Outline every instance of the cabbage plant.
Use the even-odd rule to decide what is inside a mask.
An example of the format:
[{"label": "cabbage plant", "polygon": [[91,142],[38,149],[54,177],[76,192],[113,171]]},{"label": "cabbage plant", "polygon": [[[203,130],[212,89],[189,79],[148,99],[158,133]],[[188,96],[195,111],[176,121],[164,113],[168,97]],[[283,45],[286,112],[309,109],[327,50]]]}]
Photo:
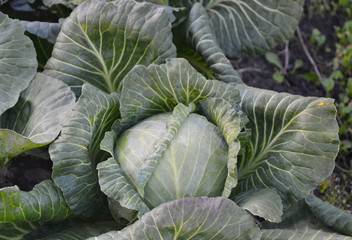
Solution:
[{"label": "cabbage plant", "polygon": [[72,108],[75,101],[75,97],[68,85],[61,81],[41,73],[37,73],[37,65],[35,49],[30,39],[24,35],[24,29],[18,20],[11,20],[5,14],[0,13],[1,48],[0,67],[0,103],[0,169],[4,167],[13,157],[27,150],[44,146],[52,142],[58,135],[61,129],[60,125],[65,117],[66,112]]},{"label": "cabbage plant", "polygon": [[[199,1],[193,0],[181,1],[88,0],[75,7],[78,2],[66,3],[75,10],[59,26],[60,32],[54,36],[53,49],[42,73],[36,73],[34,48],[19,23],[1,15],[7,21],[21,29],[17,38],[25,42],[31,59],[14,45],[12,50],[1,42],[0,46],[10,52],[2,54],[4,61],[12,61],[11,53],[22,60],[16,62],[12,81],[8,81],[6,65],[0,69],[1,90],[11,89],[12,95],[1,103],[1,128],[9,137],[0,137],[1,150],[6,163],[12,157],[31,148],[49,145],[49,154],[53,165],[52,178],[42,182],[29,192],[22,191],[16,186],[0,189],[0,239],[290,239],[308,239],[321,238],[348,239],[352,232],[351,215],[319,201],[310,193],[332,172],[339,145],[334,99],[300,96],[249,87],[244,84],[227,57],[261,54],[292,35],[302,12],[303,0],[275,0],[265,1],[247,0]],[[36,35],[56,25],[22,23],[28,31]],[[40,129],[47,130],[52,128],[49,119],[56,119],[57,127],[53,134],[35,133],[37,123],[45,123]],[[8,132],[21,135],[25,143],[12,139]],[[37,141],[37,136],[51,135],[48,139]],[[0,30],[5,33],[11,28],[0,25]],[[34,31],[30,26],[37,26],[42,30]],[[0,36],[10,38],[12,32]],[[48,109],[43,107],[46,102],[50,103]],[[19,65],[22,61],[30,66]]]}]

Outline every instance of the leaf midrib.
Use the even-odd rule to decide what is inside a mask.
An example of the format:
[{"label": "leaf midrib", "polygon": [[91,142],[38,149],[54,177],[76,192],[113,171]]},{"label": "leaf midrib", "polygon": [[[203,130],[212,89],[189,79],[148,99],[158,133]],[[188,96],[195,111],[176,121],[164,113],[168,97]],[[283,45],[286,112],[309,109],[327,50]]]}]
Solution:
[{"label": "leaf midrib", "polygon": [[[257,141],[254,146],[255,147],[252,147],[253,150],[253,154],[249,162],[252,164],[248,164],[244,165],[244,168],[240,169],[239,173],[242,172],[245,174],[243,176],[239,176],[239,180],[243,179],[253,173],[253,170],[258,168],[262,163],[267,161],[268,160],[264,157],[268,154],[270,154],[270,152],[274,152],[275,151],[271,150],[272,146],[280,139],[282,135],[286,133],[286,131],[295,119],[296,119],[307,111],[318,107],[316,106],[312,106],[308,108],[306,108],[293,117],[290,121],[286,123],[271,141],[263,147],[259,154],[254,155],[258,150],[259,147]],[[300,99],[297,99],[290,103],[290,105],[299,100]],[[283,119],[285,118],[287,112],[286,110]],[[251,141],[251,146],[252,146],[252,142]],[[268,137],[271,137],[271,133],[270,136]]]}]

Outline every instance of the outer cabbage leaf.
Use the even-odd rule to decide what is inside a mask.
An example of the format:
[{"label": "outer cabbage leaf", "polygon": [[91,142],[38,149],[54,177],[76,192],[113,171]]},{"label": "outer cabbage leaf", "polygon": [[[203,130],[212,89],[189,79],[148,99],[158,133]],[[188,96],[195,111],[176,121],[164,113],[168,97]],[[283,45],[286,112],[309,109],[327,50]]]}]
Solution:
[{"label": "outer cabbage leaf", "polygon": [[1,6],[9,1],[10,0],[1,0],[0,2],[0,6]]},{"label": "outer cabbage leaf", "polygon": [[47,39],[50,43],[54,44],[59,33],[61,29],[61,23],[42,22],[36,21],[21,21],[22,26],[24,27],[26,31],[43,39]]},{"label": "outer cabbage leaf", "polygon": [[32,141],[28,138],[12,130],[8,129],[0,129],[0,147],[1,145],[0,154],[0,169],[1,169],[7,165],[12,158],[22,153],[23,151],[41,147],[42,146],[49,144],[47,143],[36,143]]},{"label": "outer cabbage leaf", "polygon": [[254,188],[275,188],[286,203],[293,203],[307,196],[321,182],[330,175],[334,167],[334,160],[339,149],[338,126],[335,118],[336,110],[332,99],[325,98],[303,97],[237,85],[241,93],[241,107],[250,120],[249,126],[253,132],[246,153],[239,158],[238,174],[240,182],[236,188],[236,193],[247,191]]},{"label": "outer cabbage leaf", "polygon": [[224,197],[229,197],[232,190],[237,184],[237,156],[240,150],[240,143],[238,139],[243,123],[241,125],[241,121],[245,123],[247,119],[241,119],[240,113],[236,111],[230,103],[222,99],[208,98],[201,101],[200,103],[202,110],[210,121],[212,121],[220,130],[225,139],[228,146],[227,163],[227,171],[228,171],[224,188],[222,195]]},{"label": "outer cabbage leaf", "polygon": [[27,33],[27,36],[29,36],[33,43],[36,50],[37,56],[38,66],[41,71],[44,67],[44,66],[50,57],[53,49],[53,47],[56,41],[57,36],[61,29],[61,22],[59,23],[40,22],[36,21],[31,22],[29,21],[21,21],[22,26],[24,27]]},{"label": "outer cabbage leaf", "polygon": [[324,202],[320,199],[312,194],[311,194],[306,197],[306,202],[310,209],[313,214],[326,225],[332,228],[340,233],[352,236],[352,215],[345,211],[341,210],[330,204],[326,202]]},{"label": "outer cabbage leaf", "polygon": [[41,226],[41,223],[37,222],[29,222],[23,221],[21,222],[0,222],[0,230],[1,234],[0,236],[0,240],[15,240],[22,239],[24,235],[33,231],[37,228]]},{"label": "outer cabbage leaf", "polygon": [[30,192],[20,191],[17,186],[1,188],[0,193],[1,199],[0,218],[0,222],[5,222],[26,221],[30,222],[41,221],[45,222],[48,221],[60,221],[65,219],[71,215],[72,213],[65,201],[63,196],[59,188],[57,188],[51,180],[46,180],[35,186]]},{"label": "outer cabbage leaf", "polygon": [[21,93],[29,84],[36,74],[37,64],[35,50],[33,44],[29,38],[24,35],[24,29],[18,20],[11,20],[4,14],[0,12],[0,87],[0,115],[9,108],[15,105]]},{"label": "outer cabbage leaf", "polygon": [[194,0],[181,0],[177,1],[169,1],[170,6],[184,6],[190,9],[197,2],[201,2],[207,11],[211,21],[213,33],[220,47],[228,57],[238,57],[244,55],[257,55],[262,53],[289,38],[293,33],[297,25],[303,10],[303,0],[287,0],[269,1],[247,0],[208,0],[204,1]]},{"label": "outer cabbage leaf", "polygon": [[244,239],[253,240],[260,239],[261,233],[253,218],[229,199],[219,197],[217,198],[210,198],[203,197],[199,198],[186,198],[164,203],[143,216],[140,220],[118,232],[116,231],[110,232],[94,238],[90,238],[90,240],[117,239],[121,240],[136,239],[140,240],[155,239],[225,239]]},{"label": "outer cabbage leaf", "polygon": [[113,123],[120,115],[118,110],[119,106],[119,94],[115,93],[107,94],[88,84],[82,86],[83,93],[66,120],[63,124],[61,135],[55,142],[50,145],[49,150],[50,155],[53,162],[53,171],[52,175],[55,183],[60,187],[67,202],[75,214],[88,217],[102,210],[105,203],[104,197],[99,188],[97,176],[95,168],[97,163],[107,159],[107,154],[100,150],[100,143],[105,132],[110,129]]},{"label": "outer cabbage leaf", "polygon": [[178,40],[176,37],[181,35],[182,34],[174,34],[174,42],[176,46],[177,50],[177,57],[187,59],[194,68],[205,77],[208,79],[212,79],[215,80],[216,78],[214,73],[209,66],[204,58],[198,53],[194,50],[189,47],[185,44]]},{"label": "outer cabbage leaf", "polygon": [[149,2],[154,4],[165,5],[168,3],[168,0],[136,0],[139,2]]},{"label": "outer cabbage leaf", "polygon": [[276,190],[274,189],[262,188],[264,189],[253,189],[239,194],[233,197],[233,199],[237,204],[239,206],[247,210],[253,214],[253,215],[261,217],[271,222],[281,222],[281,217],[283,213],[283,208],[282,201]]},{"label": "outer cabbage leaf", "polygon": [[71,216],[72,212],[66,203],[62,194],[59,188],[57,188],[51,180],[46,180],[37,185],[29,192],[20,191],[17,186],[9,187],[0,189],[0,226],[1,234],[0,239],[17,239],[26,233],[31,231],[46,222],[51,221],[61,221]]},{"label": "outer cabbage leaf", "polygon": [[122,89],[122,80],[129,71],[136,65],[148,65],[152,63],[162,63],[166,59],[175,56],[175,47],[172,42],[171,26],[168,14],[161,8],[149,3],[142,3],[126,0],[107,2],[103,0],[88,0],[77,7],[65,21],[53,50],[52,57],[47,63],[45,67],[47,74],[54,76],[68,83],[76,94],[80,94],[81,84],[87,82],[104,91],[109,93]]},{"label": "outer cabbage leaf", "polygon": [[61,124],[68,110],[72,109],[75,101],[75,96],[68,86],[64,83],[43,74],[38,73],[36,77],[30,84],[27,89],[22,92],[16,105],[12,108],[6,111],[1,117],[0,127],[5,129],[0,129],[0,144],[2,147],[0,150],[0,167],[3,167],[10,159],[26,150],[43,146],[48,144],[56,138],[61,129]]},{"label": "outer cabbage leaf", "polygon": [[136,217],[140,217],[150,210],[146,205],[124,174],[123,171],[117,161],[117,157],[115,153],[115,148],[116,142],[121,133],[124,128],[123,128],[120,120],[116,120],[112,127],[113,131],[106,132],[104,137],[100,145],[101,149],[109,153],[112,157],[105,161],[98,164],[97,167],[100,188],[108,198],[110,212],[116,221],[120,222],[124,220],[130,222],[134,221]]},{"label": "outer cabbage leaf", "polygon": [[76,8],[77,6],[78,5],[84,1],[82,0],[42,0],[43,4],[48,7],[52,7],[54,5],[58,5],[60,4],[72,9]]},{"label": "outer cabbage leaf", "polygon": [[326,240],[330,239],[339,240],[352,240],[352,237],[345,236],[337,233],[323,224],[313,215],[308,207],[303,200],[302,200],[291,206],[284,214],[282,223],[276,224],[266,222],[262,224],[262,234],[263,232],[262,240],[270,240],[274,239],[281,240],[293,239],[294,240],[298,239],[303,240]]},{"label": "outer cabbage leaf", "polygon": [[84,240],[91,237],[98,236],[109,231],[117,230],[123,228],[119,224],[113,221],[88,222],[84,222],[76,220],[67,220],[69,221],[60,222],[60,224],[54,223],[48,223],[35,230],[35,231],[25,235],[22,239],[25,240],[71,240]]},{"label": "outer cabbage leaf", "polygon": [[128,74],[124,80],[124,84],[121,97],[121,113],[123,121],[132,121],[136,122],[147,117],[163,112],[171,112],[179,102],[187,106],[193,102],[195,103],[200,100],[209,97],[213,97],[222,98],[229,101],[234,104],[239,102],[239,95],[238,91],[234,86],[215,80],[207,80],[199,73],[184,59],[169,59],[166,64],[158,65],[153,64],[148,67],[141,66],[137,66]]},{"label": "outer cabbage leaf", "polygon": [[33,4],[35,0],[19,0],[15,1],[10,1],[9,3],[10,7],[16,11],[34,11],[34,8],[29,4]]},{"label": "outer cabbage leaf", "polygon": [[[149,211],[148,205],[147,207],[137,192],[133,187],[128,181],[125,176],[121,168],[118,164],[115,158],[111,158],[101,163],[99,163],[97,168],[99,175],[99,182],[101,190],[110,198],[119,203],[122,207],[133,210],[138,211],[140,217],[144,214]],[[128,218],[124,216],[119,216],[112,211],[113,217],[117,218],[121,217]],[[113,202],[109,202],[110,208],[114,207],[110,205],[117,205]]]},{"label": "outer cabbage leaf", "polygon": [[184,25],[181,31],[182,35],[185,35],[186,40],[187,44],[204,58],[214,74],[215,78],[222,81],[227,82],[243,83],[238,73],[234,69],[232,65],[225,55],[223,51],[219,46],[216,40],[211,24],[211,20],[204,7],[200,4],[196,3],[192,8]]},{"label": "outer cabbage leaf", "polygon": [[170,22],[173,23],[177,20],[176,19],[175,12],[177,16],[181,14],[178,12],[182,12],[181,15],[184,14],[185,10],[184,8],[178,8],[172,7],[167,5],[164,0],[145,0],[147,1],[141,0],[135,0],[138,2],[147,2],[155,4],[157,4],[157,6],[164,9],[169,15]]},{"label": "outer cabbage leaf", "polygon": [[54,45],[47,40],[45,39],[43,39],[33,34],[29,33],[27,33],[27,35],[32,41],[36,50],[37,55],[38,67],[38,71],[43,71],[45,65],[48,60],[51,56],[51,55],[53,48]]}]

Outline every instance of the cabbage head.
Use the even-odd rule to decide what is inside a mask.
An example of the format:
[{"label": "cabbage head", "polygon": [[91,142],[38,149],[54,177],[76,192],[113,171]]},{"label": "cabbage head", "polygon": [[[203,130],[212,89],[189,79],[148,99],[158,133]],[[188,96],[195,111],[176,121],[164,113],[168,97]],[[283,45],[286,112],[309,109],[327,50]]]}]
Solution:
[{"label": "cabbage head", "polygon": [[112,157],[97,166],[100,186],[103,192],[108,196],[111,208],[117,210],[116,205],[136,211],[141,215],[163,203],[182,198],[207,196],[212,197],[220,196],[229,197],[232,189],[237,183],[236,172],[237,155],[240,149],[240,142],[237,137],[245,134],[244,127],[247,119],[240,109],[239,104],[239,92],[234,86],[219,81],[207,80],[199,73],[184,59],[171,59],[166,64],[136,67],[126,76],[121,93],[120,102],[121,119],[115,122],[111,131],[106,134],[101,144],[101,148],[110,153]]},{"label": "cabbage head", "polygon": [[[226,178],[227,172],[227,156],[228,146],[218,127],[209,121],[202,115],[191,113],[186,118],[165,150],[160,159],[153,173],[144,187],[144,201],[151,209],[165,202],[185,197],[197,197],[206,196],[213,197],[221,195]],[[117,142],[117,160],[127,178],[129,179],[136,189],[140,189],[138,178],[139,169],[144,165],[146,159],[153,154],[155,145],[167,132],[167,124],[173,113],[161,113],[146,119],[124,132]]]}]

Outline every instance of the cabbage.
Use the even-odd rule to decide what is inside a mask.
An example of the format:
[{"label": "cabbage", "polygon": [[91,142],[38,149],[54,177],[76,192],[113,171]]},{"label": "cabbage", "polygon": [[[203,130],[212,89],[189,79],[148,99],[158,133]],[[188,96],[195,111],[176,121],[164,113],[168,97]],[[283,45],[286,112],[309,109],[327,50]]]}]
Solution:
[{"label": "cabbage", "polygon": [[[199,114],[189,114],[178,131],[167,147],[149,180],[145,186],[144,195],[144,201],[151,209],[165,202],[185,197],[194,197],[207,196],[212,197],[221,195],[226,178],[227,172],[227,156],[228,146],[218,127]],[[142,121],[133,127],[123,133],[117,142],[117,159],[126,176],[137,189],[140,189],[138,177],[139,170],[149,156],[153,154],[157,141],[165,135],[167,131],[167,123],[172,115],[171,113],[163,113],[151,117]]]}]

